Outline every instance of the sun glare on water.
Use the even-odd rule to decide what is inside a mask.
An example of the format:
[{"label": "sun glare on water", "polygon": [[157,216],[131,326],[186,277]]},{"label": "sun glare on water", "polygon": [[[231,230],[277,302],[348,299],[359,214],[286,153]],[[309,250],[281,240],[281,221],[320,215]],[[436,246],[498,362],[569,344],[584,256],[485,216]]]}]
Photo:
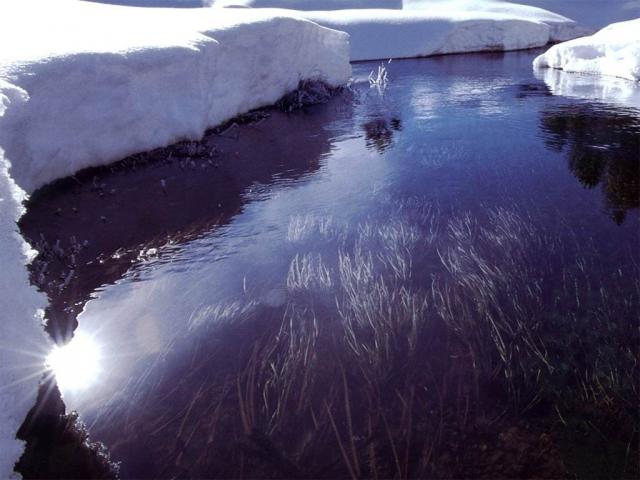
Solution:
[{"label": "sun glare on water", "polygon": [[71,341],[67,344],[62,346],[55,346],[47,357],[46,364],[51,370],[55,376],[58,386],[62,392],[72,392],[81,390],[90,386],[96,379],[100,372],[100,362],[101,358],[99,346],[91,336],[79,333],[75,335]]}]

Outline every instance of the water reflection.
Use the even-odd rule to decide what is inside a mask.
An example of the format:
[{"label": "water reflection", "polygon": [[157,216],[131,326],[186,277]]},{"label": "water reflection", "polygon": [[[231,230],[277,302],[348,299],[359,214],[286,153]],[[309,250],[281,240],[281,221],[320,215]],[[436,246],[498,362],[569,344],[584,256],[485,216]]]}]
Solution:
[{"label": "water reflection", "polygon": [[399,132],[402,128],[402,124],[400,119],[396,117],[390,118],[392,119],[380,118],[374,119],[362,125],[366,136],[366,143],[367,147],[377,150],[379,153],[383,153],[392,144],[394,132]]},{"label": "water reflection", "polygon": [[[26,214],[20,221],[21,229],[40,253],[32,266],[32,280],[51,298],[47,313],[47,329],[59,345],[70,339],[77,325],[76,318],[91,295],[105,285],[117,282],[126,273],[135,281],[150,262],[156,264],[176,258],[183,245],[227,224],[240,213],[247,201],[263,198],[273,189],[316,172],[322,158],[331,148],[330,135],[338,135],[341,127],[338,118],[349,118],[348,102],[338,99],[330,104],[313,108],[313,115],[303,112],[288,116],[275,111],[270,116],[240,130],[236,125],[223,132],[210,134],[200,143],[189,143],[132,157],[115,167],[87,171],[34,193]],[[339,126],[332,132],[326,131],[325,127],[330,118]],[[290,136],[272,135],[273,131],[288,131]],[[304,139],[303,143],[291,142],[291,138]]]},{"label": "water reflection", "polygon": [[624,221],[628,210],[640,207],[640,112],[603,106],[578,104],[562,106],[541,112],[541,128],[545,133],[545,144],[552,150],[565,152],[570,170],[585,188],[594,188],[600,184],[605,198],[606,209],[613,220],[620,225]]},{"label": "water reflection", "polygon": [[640,86],[635,82],[614,77],[606,77],[568,72],[556,69],[547,68],[534,70],[535,77],[545,82],[552,94],[575,98],[613,103],[628,107],[640,108]]},{"label": "water reflection", "polygon": [[102,370],[102,358],[100,345],[93,337],[83,332],[79,332],[69,343],[61,346],[55,346],[46,358],[46,364],[51,370],[55,377],[59,388],[64,391],[75,392],[89,388],[98,380]]},{"label": "water reflection", "polygon": [[524,83],[517,85],[517,90],[516,97],[522,99],[533,97],[545,97],[552,96],[553,94],[547,85],[543,83],[535,83],[531,82],[529,83]]}]

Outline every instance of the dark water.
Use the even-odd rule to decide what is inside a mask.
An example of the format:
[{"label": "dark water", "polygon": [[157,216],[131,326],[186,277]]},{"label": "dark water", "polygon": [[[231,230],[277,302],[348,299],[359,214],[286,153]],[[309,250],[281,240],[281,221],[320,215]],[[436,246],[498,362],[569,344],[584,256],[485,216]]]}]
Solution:
[{"label": "dark water", "polygon": [[[93,439],[106,444],[125,477],[339,475],[436,475],[441,468],[464,474],[464,462],[422,452],[410,439],[427,433],[438,410],[440,430],[445,418],[459,426],[496,408],[515,417],[535,408],[565,409],[563,419],[583,414],[573,406],[600,396],[578,393],[599,375],[595,366],[610,362],[605,396],[626,402],[637,340],[640,165],[640,111],[621,102],[596,101],[557,95],[531,71],[532,52],[397,61],[388,65],[390,84],[379,89],[357,81],[351,93],[292,114],[277,113],[248,125],[234,127],[171,159],[129,168],[98,172],[93,180],[69,181],[36,195],[22,224],[24,233],[48,252],[35,265],[34,278],[52,297],[50,332],[57,338],[68,338],[78,321],[74,339],[53,362],[66,406],[79,412]],[[351,451],[362,452],[377,444],[380,459],[375,470],[365,458],[351,462],[347,438],[355,439]],[[355,64],[355,78],[364,80],[376,64]],[[382,416],[367,416],[373,397]],[[372,444],[378,424],[383,440]]]}]

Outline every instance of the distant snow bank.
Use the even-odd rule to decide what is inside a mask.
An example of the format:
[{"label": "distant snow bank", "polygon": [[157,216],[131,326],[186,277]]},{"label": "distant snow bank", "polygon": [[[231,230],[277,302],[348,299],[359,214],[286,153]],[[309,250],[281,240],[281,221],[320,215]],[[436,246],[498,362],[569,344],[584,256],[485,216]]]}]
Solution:
[{"label": "distant snow bank", "polygon": [[[572,19],[581,24],[590,28],[599,29],[609,24],[632,19],[640,17],[640,0],[515,0],[521,3],[551,10]],[[405,0],[405,3],[411,1],[425,1],[423,0]]]},{"label": "distant snow bank", "polygon": [[533,62],[534,68],[554,68],[569,72],[618,77],[634,81],[640,81],[640,19],[613,24],[588,37],[579,38],[553,46],[545,53],[537,57]]},{"label": "distant snow bank", "polygon": [[[493,0],[201,0],[201,3],[212,6],[215,10],[241,7],[246,11],[277,7],[290,14],[311,20],[321,25],[350,34],[351,60],[355,61],[394,58],[406,58],[455,53],[490,51],[505,51],[540,47],[552,42],[563,41],[592,33],[591,30],[577,24],[571,19],[538,7]],[[99,0],[137,5],[146,0]],[[166,0],[168,5],[174,4],[177,0]]]},{"label": "distant snow bank", "polygon": [[164,146],[182,139],[199,139],[206,129],[251,109],[271,104],[297,87],[301,80],[322,80],[334,87],[346,83],[350,77],[348,36],[281,12],[244,11],[240,18],[235,11],[147,9],[139,9],[63,0],[1,0],[0,5],[0,133],[0,339],[0,479],[9,478],[23,447],[14,434],[34,403],[48,345],[39,314],[47,300],[30,285],[26,267],[28,247],[17,231],[16,221],[21,214],[24,195],[49,182],[87,167],[110,163],[133,153]]},{"label": "distant snow bank", "polygon": [[491,0],[353,0],[212,0],[212,7],[244,6],[253,8],[276,7],[295,10],[297,15],[327,27],[347,32],[350,36],[351,60],[355,61],[391,58],[406,58],[454,53],[516,50],[543,46],[550,42],[563,41],[591,33],[591,31],[578,25],[571,19],[537,7]]},{"label": "distant snow bank", "polygon": [[331,10],[338,9],[371,8],[402,9],[402,0],[83,0],[93,2],[117,5],[124,5],[142,7],[196,8],[213,6],[222,7],[265,8],[285,8],[299,10]]},{"label": "distant snow bank", "polygon": [[356,9],[403,9],[403,0],[203,0],[210,5],[218,7],[240,6],[250,8],[280,8],[304,11],[314,11]]},{"label": "distant snow bank", "polygon": [[441,0],[429,3],[430,8],[420,9],[421,3],[405,6],[405,10],[356,10],[317,12],[299,12],[303,17],[330,28],[345,31],[350,35],[352,61],[392,58],[406,58],[444,54],[486,51],[507,51],[544,46],[550,42],[562,41],[580,36],[590,32],[569,19],[538,8],[506,3],[497,3],[490,0]]}]

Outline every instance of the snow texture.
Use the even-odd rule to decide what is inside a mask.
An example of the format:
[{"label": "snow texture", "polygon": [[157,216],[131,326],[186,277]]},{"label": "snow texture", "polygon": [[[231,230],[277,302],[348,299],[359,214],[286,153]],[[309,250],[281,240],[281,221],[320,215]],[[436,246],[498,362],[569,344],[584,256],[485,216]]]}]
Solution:
[{"label": "snow texture", "polygon": [[[297,15],[327,27],[346,32],[350,35],[351,61],[414,57],[467,52],[516,50],[543,46],[551,42],[564,41],[591,33],[590,29],[581,26],[568,18],[537,7],[493,0],[223,0],[202,0],[217,8],[244,7],[249,10],[276,8],[295,10]],[[139,0],[119,0],[136,4]]]},{"label": "snow texture", "polygon": [[[404,0],[401,10],[387,0],[214,0],[213,7],[222,7],[241,4],[250,7],[269,7],[296,8],[300,16],[327,27],[347,32],[350,36],[351,61],[396,58],[406,58],[453,53],[514,50],[543,46],[550,42],[563,41],[590,33],[591,31],[562,16],[540,8],[492,0]],[[387,4],[385,9],[361,8],[365,5],[371,7],[379,4]],[[327,6],[341,4],[342,10],[330,10]],[[307,11],[315,8],[329,11]]]},{"label": "snow texture", "polygon": [[210,4],[217,7],[221,7],[238,6],[250,8],[280,8],[304,11],[315,11],[358,9],[402,9],[403,5],[403,0],[210,0]]},{"label": "snow texture", "polygon": [[[31,286],[25,265],[32,256],[27,245],[17,232],[16,222],[22,213],[21,203],[24,194],[7,174],[8,165],[0,147],[0,264],[2,268],[0,275],[0,316],[1,325],[0,344],[0,478],[11,478],[14,464],[22,451],[22,446],[15,438],[16,433],[28,411],[34,404],[39,380],[43,370],[43,361],[48,344],[42,325],[42,310],[45,306],[46,298]],[[4,107],[0,100],[0,116]]]},{"label": "snow texture", "polygon": [[576,39],[553,46],[546,52],[535,59],[533,63],[534,68],[551,68],[560,69],[566,72],[611,76],[634,81],[640,81],[640,19],[637,19],[610,25],[591,36]]},{"label": "snow texture", "polygon": [[331,10],[336,9],[373,8],[402,9],[402,0],[84,0],[102,3],[143,7],[173,7],[194,8],[211,6],[224,7],[265,8],[285,8],[297,10]]},{"label": "snow texture", "polygon": [[432,8],[411,10],[356,10],[303,13],[304,17],[327,27],[344,31],[350,35],[352,61],[393,58],[405,58],[453,53],[515,50],[543,46],[552,41],[560,41],[583,35],[585,30],[567,18],[540,9],[512,4],[500,4],[487,0],[462,1],[451,0],[432,2]]},{"label": "snow texture", "polygon": [[[11,174],[20,187],[29,192],[59,177],[69,175],[83,168],[108,163],[136,152],[148,150],[184,139],[199,139],[205,130],[248,110],[273,103],[304,79],[318,79],[334,86],[347,82],[351,71],[347,58],[348,39],[345,34],[322,28],[310,22],[292,18],[283,12],[250,11],[199,9],[137,9],[61,0],[43,2],[39,18],[10,22],[13,27],[0,31],[0,45],[10,41],[17,47],[0,53],[0,75],[13,84],[12,95],[22,100],[18,108],[9,108],[0,120],[0,143],[12,165]],[[47,42],[37,41],[45,36]]]},{"label": "snow texture", "polygon": [[[574,20],[580,24],[593,29],[600,29],[609,24],[632,19],[640,17],[640,0],[518,0],[520,3],[551,10]],[[416,1],[414,0],[404,0],[407,1]]]},{"label": "snow texture", "polygon": [[0,11],[3,27],[0,31],[0,143],[0,327],[0,478],[9,478],[23,447],[15,438],[16,431],[34,402],[48,346],[39,315],[47,300],[30,285],[26,267],[28,246],[17,232],[16,221],[21,214],[24,195],[43,185],[87,167],[110,163],[133,153],[164,146],[182,139],[199,139],[206,129],[251,109],[272,104],[286,93],[295,89],[302,79],[323,80],[334,87],[346,83],[351,75],[347,35],[280,12],[227,10],[199,9],[139,9],[63,0],[1,0]]}]

